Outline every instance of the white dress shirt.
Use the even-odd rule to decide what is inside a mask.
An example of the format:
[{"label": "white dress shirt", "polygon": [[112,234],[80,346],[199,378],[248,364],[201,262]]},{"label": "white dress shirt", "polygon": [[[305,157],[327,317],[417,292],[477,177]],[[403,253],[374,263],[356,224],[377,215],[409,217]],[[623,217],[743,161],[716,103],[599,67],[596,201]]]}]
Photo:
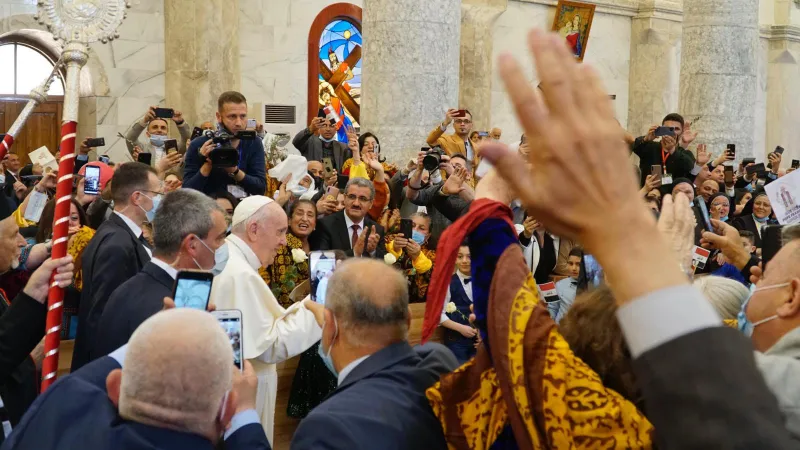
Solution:
[{"label": "white dress shirt", "polygon": [[[142,230],[140,226],[126,216],[122,214],[117,211],[114,211],[114,214],[118,215],[128,226],[129,228],[137,238],[141,238],[142,234]],[[152,258],[152,252],[146,245],[144,247],[149,256]]]},{"label": "white dress shirt", "polygon": [[177,278],[178,270],[173,267],[160,259],[155,257],[151,259],[152,263],[156,265],[167,273],[173,280]]},{"label": "white dress shirt", "polygon": [[371,355],[366,355],[351,362],[347,365],[340,371],[338,375],[337,386],[341,385],[346,378],[352,371],[354,369]]},{"label": "white dress shirt", "polygon": [[[465,283],[466,278],[470,278],[472,277],[463,274],[457,270],[456,273],[468,298],[473,303],[472,282],[468,283],[470,284]],[[440,324],[450,319],[447,315],[446,310],[446,306],[450,301],[451,295],[449,285],[448,287],[445,299],[444,306],[442,311],[440,320]]]}]

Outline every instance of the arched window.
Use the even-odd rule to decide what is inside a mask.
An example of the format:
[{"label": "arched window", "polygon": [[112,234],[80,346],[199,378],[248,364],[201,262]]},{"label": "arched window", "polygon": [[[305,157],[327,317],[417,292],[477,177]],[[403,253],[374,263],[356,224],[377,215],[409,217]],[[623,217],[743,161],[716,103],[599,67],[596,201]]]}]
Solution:
[{"label": "arched window", "polygon": [[309,58],[308,123],[314,117],[321,115],[323,108],[330,105],[340,118],[338,133],[339,140],[346,142],[345,126],[359,127],[361,98],[361,66],[363,42],[361,32],[361,7],[347,3],[338,3],[325,8],[315,19],[309,34]]},{"label": "arched window", "polygon": [[[0,45],[0,91],[0,95],[12,95],[27,96],[31,90],[40,84],[53,70],[54,62],[50,57],[46,56],[43,52],[28,44],[20,42],[11,42]],[[57,81],[52,82],[48,95],[64,96],[64,86],[59,72]]]}]

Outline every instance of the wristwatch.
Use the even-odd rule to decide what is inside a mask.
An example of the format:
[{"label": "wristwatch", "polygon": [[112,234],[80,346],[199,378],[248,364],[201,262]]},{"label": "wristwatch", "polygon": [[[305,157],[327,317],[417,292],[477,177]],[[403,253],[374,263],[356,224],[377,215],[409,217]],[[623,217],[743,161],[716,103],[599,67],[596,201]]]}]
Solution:
[{"label": "wristwatch", "polygon": [[237,166],[237,170],[235,172],[231,173],[229,173],[229,176],[233,178],[237,176],[239,174],[240,170]]}]

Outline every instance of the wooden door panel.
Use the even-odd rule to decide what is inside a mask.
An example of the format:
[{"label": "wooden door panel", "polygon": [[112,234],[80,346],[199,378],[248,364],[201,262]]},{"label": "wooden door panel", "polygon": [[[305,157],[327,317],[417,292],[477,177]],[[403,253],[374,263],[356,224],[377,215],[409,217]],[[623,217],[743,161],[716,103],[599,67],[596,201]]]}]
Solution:
[{"label": "wooden door panel", "polygon": [[[61,101],[49,101],[39,105],[31,115],[16,138],[12,149],[20,158],[23,165],[30,162],[28,153],[45,145],[54,155],[60,142],[60,125],[63,105]],[[0,103],[0,124],[4,125],[4,131],[8,130],[25,106],[26,101],[5,101]]]}]

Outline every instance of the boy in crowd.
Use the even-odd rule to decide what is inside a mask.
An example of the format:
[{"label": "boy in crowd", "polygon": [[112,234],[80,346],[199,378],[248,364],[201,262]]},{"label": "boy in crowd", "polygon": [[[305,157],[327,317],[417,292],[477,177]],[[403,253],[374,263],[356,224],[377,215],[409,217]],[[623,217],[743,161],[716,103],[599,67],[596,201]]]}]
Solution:
[{"label": "boy in crowd", "polygon": [[564,317],[574,301],[576,296],[578,280],[580,273],[580,269],[583,256],[583,250],[576,247],[571,250],[568,257],[567,264],[569,276],[561,280],[556,283],[556,289],[559,299],[555,308],[555,314],[551,309],[551,315],[557,323]]},{"label": "boy in crowd", "polygon": [[470,307],[473,303],[470,250],[465,242],[459,248],[456,261],[456,270],[452,276],[449,288],[447,292],[441,317],[440,325],[445,328],[444,345],[451,350],[460,364],[466,362],[476,354],[475,341],[478,331],[470,325],[468,318],[471,313]]}]

